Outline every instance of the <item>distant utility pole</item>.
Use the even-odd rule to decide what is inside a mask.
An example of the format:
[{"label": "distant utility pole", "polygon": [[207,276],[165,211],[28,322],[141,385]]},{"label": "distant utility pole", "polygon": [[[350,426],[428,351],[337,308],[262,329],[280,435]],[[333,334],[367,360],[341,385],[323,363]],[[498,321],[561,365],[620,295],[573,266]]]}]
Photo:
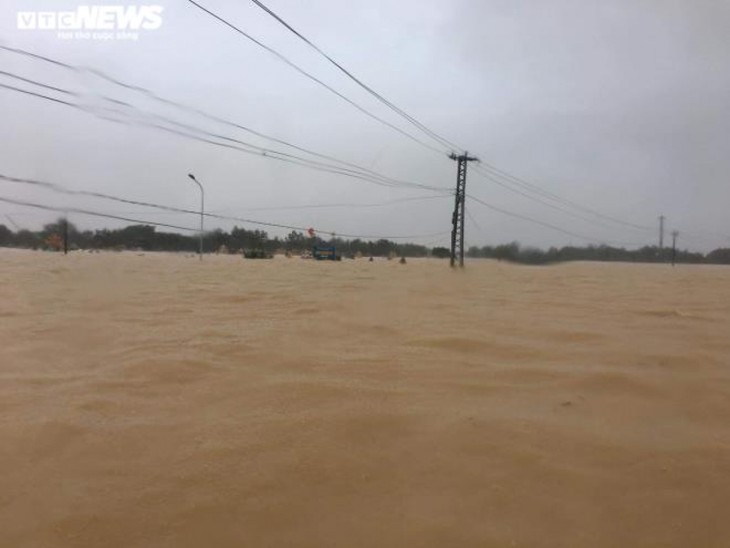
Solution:
[{"label": "distant utility pole", "polygon": [[471,157],[466,153],[459,155],[452,153],[449,157],[458,162],[454,212],[452,218],[451,252],[450,263],[451,267],[455,267],[458,255],[459,266],[464,267],[464,235],[465,213],[465,191],[467,168],[467,163],[471,161],[478,161],[477,157]]},{"label": "distant utility pole", "polygon": [[665,217],[666,216],[662,215],[659,218],[659,250],[663,249],[664,237],[664,225]]},{"label": "distant utility pole", "polygon": [[63,245],[64,255],[67,255],[68,249],[68,218],[64,216],[63,225]]},{"label": "distant utility pole", "polygon": [[679,234],[680,233],[676,230],[675,229],[672,233],[672,266],[676,265],[675,264],[676,254],[676,241]]},{"label": "distant utility pole", "polygon": [[199,241],[199,260],[202,261],[203,255],[203,249],[204,227],[204,190],[202,185],[191,172],[187,175],[192,181],[196,183],[200,190],[201,196],[200,222]]}]

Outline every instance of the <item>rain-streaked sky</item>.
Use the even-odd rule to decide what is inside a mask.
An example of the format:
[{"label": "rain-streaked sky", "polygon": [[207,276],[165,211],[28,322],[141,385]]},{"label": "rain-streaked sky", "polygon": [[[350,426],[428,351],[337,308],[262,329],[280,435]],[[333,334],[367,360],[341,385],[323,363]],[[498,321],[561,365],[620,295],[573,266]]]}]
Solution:
[{"label": "rain-streaked sky", "polygon": [[[513,241],[540,246],[609,242],[630,245],[655,244],[659,214],[667,216],[667,230],[680,230],[680,246],[701,250],[730,246],[730,32],[730,2],[720,0],[486,0],[474,1],[264,0],[269,7],[372,88],[432,130],[480,158],[481,167],[469,166],[468,193],[523,218],[511,217],[468,199],[467,245]],[[0,83],[80,103],[81,110],[0,87],[0,174],[189,209],[199,208],[199,191],[186,176],[192,171],[206,188],[206,210],[221,214],[363,236],[414,236],[417,242],[440,246],[448,241],[456,167],[444,148],[381,104],[250,1],[199,0],[200,4],[279,52],[362,107],[440,150],[434,152],[376,121],[186,1],[162,0],[161,28],[139,31],[138,40],[59,38],[57,30],[17,29],[17,12],[74,11],[83,3],[65,0],[0,0],[0,45],[26,50],[80,67],[88,67],[212,115],[396,179],[447,189],[442,193],[419,188],[383,186],[206,143],[163,130],[171,120],[218,135],[295,154],[301,152],[151,99],[145,94],[113,84],[88,70],[72,71],[0,49],[0,70],[79,94],[73,96],[0,74]],[[82,208],[139,219],[196,227],[196,217],[43,190],[0,180],[0,196],[60,207]],[[0,202],[0,222],[35,229],[59,215]],[[582,207],[578,210],[507,178],[487,179],[490,165]],[[120,227],[124,222],[71,214],[70,219],[81,228]],[[208,218],[208,228],[252,225]],[[128,109],[103,97],[138,107],[130,118]],[[571,234],[526,221],[525,217],[563,229]]]}]

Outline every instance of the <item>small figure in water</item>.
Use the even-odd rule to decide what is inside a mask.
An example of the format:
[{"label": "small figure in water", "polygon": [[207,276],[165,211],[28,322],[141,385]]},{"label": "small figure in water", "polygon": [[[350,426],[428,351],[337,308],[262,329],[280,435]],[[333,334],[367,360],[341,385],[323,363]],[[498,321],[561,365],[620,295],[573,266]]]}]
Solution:
[{"label": "small figure in water", "polygon": [[373,262],[374,260],[372,256],[369,258],[369,262]]},{"label": "small figure in water", "polygon": [[402,256],[399,262],[401,264],[406,264],[406,258],[403,256]]}]

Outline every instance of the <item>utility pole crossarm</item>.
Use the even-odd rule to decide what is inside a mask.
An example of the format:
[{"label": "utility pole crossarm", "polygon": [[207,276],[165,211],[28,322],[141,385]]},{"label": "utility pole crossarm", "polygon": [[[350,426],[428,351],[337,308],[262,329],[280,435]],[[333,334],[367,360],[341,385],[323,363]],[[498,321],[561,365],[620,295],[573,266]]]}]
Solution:
[{"label": "utility pole crossarm", "polygon": [[458,155],[452,152],[448,158],[457,161],[457,175],[454,212],[452,218],[451,252],[450,263],[451,267],[456,266],[457,256],[460,268],[464,266],[464,236],[465,214],[465,191],[467,168],[467,163],[471,161],[478,161],[478,158],[469,156],[468,153]]}]

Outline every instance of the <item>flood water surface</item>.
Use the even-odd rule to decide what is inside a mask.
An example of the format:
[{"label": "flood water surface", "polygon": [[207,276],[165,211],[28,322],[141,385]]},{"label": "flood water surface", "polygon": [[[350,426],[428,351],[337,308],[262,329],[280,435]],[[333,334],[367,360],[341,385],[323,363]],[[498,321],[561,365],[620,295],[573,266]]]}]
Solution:
[{"label": "flood water surface", "polygon": [[544,267],[528,267],[474,260],[461,272],[438,260],[313,262],[298,259],[246,260],[232,256],[206,256],[203,262],[183,255],[116,253],[58,255],[0,249],[0,546],[47,547],[435,546],[728,546],[730,529],[730,267],[576,263]]}]

